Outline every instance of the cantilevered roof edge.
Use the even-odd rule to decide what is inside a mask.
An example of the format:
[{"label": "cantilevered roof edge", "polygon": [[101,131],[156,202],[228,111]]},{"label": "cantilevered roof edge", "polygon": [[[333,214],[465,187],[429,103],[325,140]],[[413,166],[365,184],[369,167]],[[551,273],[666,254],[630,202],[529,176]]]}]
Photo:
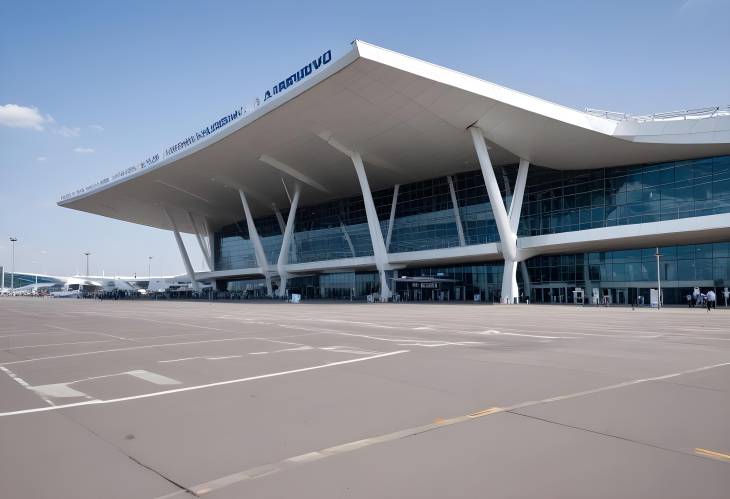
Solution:
[{"label": "cantilevered roof edge", "polygon": [[69,197],[58,201],[57,205],[62,207],[144,175],[170,166],[179,160],[190,156],[201,150],[211,146],[235,133],[285,104],[347,67],[359,58],[358,45],[357,41],[353,41],[351,50],[335,60],[324,69],[282,94],[257,108],[252,112],[244,116],[241,121],[235,122],[207,139],[199,142],[182,152],[173,155],[152,166],[140,170],[78,195]]}]

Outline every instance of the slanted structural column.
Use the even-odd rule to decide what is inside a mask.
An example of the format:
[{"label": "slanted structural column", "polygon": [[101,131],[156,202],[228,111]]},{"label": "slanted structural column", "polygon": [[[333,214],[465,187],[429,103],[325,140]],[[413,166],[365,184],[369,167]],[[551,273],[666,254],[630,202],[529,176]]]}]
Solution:
[{"label": "slanted structural column", "polygon": [[197,281],[196,282],[194,271],[187,252],[175,221],[168,209],[165,206],[163,209],[173,229],[174,236],[180,252],[182,260],[189,278],[190,277],[192,289],[197,292],[199,288]]},{"label": "slanted structural column", "polygon": [[381,301],[387,301],[392,295],[387,281],[386,270],[390,270],[387,252],[377,213],[362,159],[360,152],[350,150],[327,134],[323,134],[319,136],[325,140],[332,146],[350,157],[353,163],[361,189],[363,197],[370,236],[373,248],[373,252],[377,268],[380,276],[381,288]]},{"label": "slanted structural column", "polygon": [[280,278],[280,283],[278,291],[278,296],[282,297],[286,296],[286,286],[288,278],[288,274],[286,270],[286,266],[289,262],[289,256],[296,217],[301,188],[298,183],[295,188],[295,192],[291,202],[290,210],[288,216],[282,239],[282,243],[277,262],[277,268]]},{"label": "slanted structural column", "polygon": [[268,262],[254,222],[245,192],[239,189],[239,193],[244,210],[249,236],[253,246],[257,263],[266,280],[267,296],[272,297],[273,294]]},{"label": "slanted structural column", "polygon": [[193,214],[189,212],[187,213],[189,221],[192,226],[196,236],[200,249],[202,253],[205,258],[206,264],[210,271],[214,271],[213,258],[210,245],[210,236],[208,233],[208,243],[203,239],[203,235],[198,224],[197,223]]},{"label": "slanted structural column", "polygon": [[517,246],[517,232],[529,166],[529,161],[522,159],[520,161],[517,178],[510,208],[508,213],[501,195],[489,154],[485,139],[481,130],[475,126],[469,128],[479,161],[488,195],[500,238],[502,253],[505,261],[501,294],[503,303],[513,303],[519,295],[516,276],[517,265],[523,258]]}]

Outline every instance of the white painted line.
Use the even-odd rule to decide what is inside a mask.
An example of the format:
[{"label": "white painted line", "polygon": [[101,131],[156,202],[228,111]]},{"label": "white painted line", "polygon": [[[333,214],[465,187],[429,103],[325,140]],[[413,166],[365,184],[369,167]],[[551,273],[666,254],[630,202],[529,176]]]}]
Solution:
[{"label": "white painted line", "polygon": [[277,350],[271,353],[287,352],[296,351],[300,351],[311,350],[314,348],[310,346],[303,345],[303,346],[292,348]]},{"label": "white painted line", "polygon": [[[49,331],[45,332],[28,332],[20,333],[6,334],[0,335],[0,338],[15,337],[19,336],[38,335],[63,335],[76,334],[78,333],[66,332],[52,332]],[[93,334],[91,333],[83,333],[86,334]]]},{"label": "white painted line", "polygon": [[269,353],[270,352],[262,351],[260,352],[252,352],[248,354],[250,355],[265,355]]},{"label": "white painted line", "polygon": [[218,382],[201,385],[192,386],[113,399],[103,400],[95,400],[69,404],[59,405],[51,407],[44,407],[14,411],[0,413],[0,417],[34,413],[73,407],[79,407],[89,405],[109,404],[155,397],[233,384],[264,379],[305,372],[354,363],[377,359],[396,355],[409,352],[408,350],[401,350],[372,356],[345,360],[312,366],[304,368],[261,375]]},{"label": "white painted line", "polygon": [[337,353],[343,353],[359,355],[370,355],[379,353],[381,352],[362,350],[345,346],[332,346],[330,347],[319,347],[320,350],[336,352]]},{"label": "white painted line", "polygon": [[502,332],[494,330],[489,330],[487,331],[479,332],[473,334],[490,335],[503,335],[512,336],[529,337],[545,339],[573,339],[575,338],[560,336],[534,335],[528,334],[514,333],[506,332]]},{"label": "white painted line", "polygon": [[145,381],[159,385],[170,385],[183,384],[179,381],[156,373],[144,370],[134,370],[126,372],[126,374],[136,377]]},{"label": "white painted line", "polygon": [[98,332],[89,332],[76,330],[56,325],[44,325],[47,327],[58,329],[64,331],[68,333],[85,334],[92,334],[101,335],[121,340],[127,340],[127,338],[116,336],[108,333]]},{"label": "white painted line", "polygon": [[66,342],[62,343],[44,344],[30,345],[11,347],[1,347],[0,350],[12,350],[32,348],[42,347],[59,346],[65,345],[84,344],[92,343],[111,342],[115,340],[88,340],[90,341]]},{"label": "white painted line", "polygon": [[200,359],[204,358],[205,357],[196,356],[194,357],[188,357],[175,359],[165,360],[159,360],[156,362],[161,363],[167,363],[180,362],[189,360]]},{"label": "white painted line", "polygon": [[58,398],[75,398],[84,397],[88,398],[87,394],[74,389],[69,386],[65,383],[53,384],[41,385],[30,387],[32,390],[43,396]]},{"label": "white painted line", "polygon": [[[15,381],[23,387],[29,390],[33,390],[33,387],[22,378],[18,376],[12,371],[4,366],[0,366],[0,370],[6,373],[9,377]],[[41,394],[36,392],[40,398],[51,406],[56,405],[52,401],[48,399]]]},{"label": "white painted line", "polygon": [[210,343],[236,341],[252,340],[267,341],[274,341],[263,338],[253,337],[238,337],[236,338],[230,338],[206,340],[160,344],[125,347],[96,351],[50,356],[27,359],[0,363],[0,366],[26,363],[44,360],[74,357],[100,354],[113,352],[126,351],[174,346],[185,345]]}]

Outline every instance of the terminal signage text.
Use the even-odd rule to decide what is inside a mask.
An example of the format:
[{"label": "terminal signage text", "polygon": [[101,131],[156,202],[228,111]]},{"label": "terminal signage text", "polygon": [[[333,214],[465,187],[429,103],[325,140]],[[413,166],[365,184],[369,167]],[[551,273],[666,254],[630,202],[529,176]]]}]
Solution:
[{"label": "terminal signage text", "polygon": [[271,90],[266,90],[264,97],[264,102],[279,93],[284,91],[295,83],[300,81],[310,75],[312,72],[329,63],[332,59],[331,50],[327,50],[326,52],[306,65],[296,72],[273,86]]}]

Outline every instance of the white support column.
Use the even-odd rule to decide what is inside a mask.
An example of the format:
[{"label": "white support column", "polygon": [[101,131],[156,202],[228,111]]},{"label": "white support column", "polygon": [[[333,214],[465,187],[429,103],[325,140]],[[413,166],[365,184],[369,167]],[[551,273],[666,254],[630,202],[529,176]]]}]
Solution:
[{"label": "white support column", "polygon": [[265,277],[267,289],[267,294],[269,297],[273,296],[271,281],[268,262],[253,219],[249,205],[244,191],[239,189],[239,193],[245,214],[249,236],[254,248],[254,251],[258,265]]},{"label": "white support column", "polygon": [[465,240],[464,233],[459,210],[457,197],[456,195],[452,177],[450,175],[446,177],[448,182],[456,225],[460,244],[460,246],[465,246]]},{"label": "white support column", "polygon": [[390,298],[392,294],[390,290],[385,272],[388,268],[388,257],[372,195],[367,178],[363,162],[360,154],[354,151],[351,157],[357,174],[363,196],[370,235],[372,243],[375,260],[380,275],[381,287],[381,301],[386,301]]},{"label": "white support column", "polygon": [[348,245],[349,249],[350,249],[351,257],[356,257],[356,252],[354,246],[347,230],[346,226],[340,217],[338,217],[339,222],[341,231],[342,231],[343,237]]},{"label": "white support column", "polygon": [[527,299],[531,299],[531,283],[527,266],[524,260],[519,262],[523,281],[524,287],[524,293]]},{"label": "white support column", "polygon": [[362,159],[360,153],[349,149],[345,146],[334,139],[330,133],[324,132],[318,135],[333,147],[347,155],[351,158],[355,169],[362,192],[375,261],[380,275],[381,287],[381,301],[387,301],[392,295],[387,280],[385,271],[390,269],[387,252],[376,210]]},{"label": "white support column", "polygon": [[212,257],[211,258],[210,250],[204,240],[198,225],[196,222],[192,213],[189,212],[187,213],[189,221],[192,226],[195,233],[198,244],[202,253],[205,258],[206,264],[211,272],[213,270]]},{"label": "white support column", "polygon": [[208,244],[207,245],[209,249],[211,269],[212,271],[215,270],[215,237],[209,221],[206,217],[203,221],[203,226],[205,230]]},{"label": "white support column", "polygon": [[163,209],[173,229],[174,236],[180,252],[182,260],[189,278],[190,277],[192,289],[197,292],[199,289],[198,283],[195,279],[195,274],[180,234],[177,225],[168,209],[165,206]]},{"label": "white support column", "polygon": [[282,297],[286,297],[286,284],[289,276],[286,270],[286,265],[288,264],[290,247],[292,242],[297,209],[300,196],[301,188],[299,184],[296,184],[294,196],[293,196],[287,221],[284,230],[281,247],[277,263],[277,267],[280,278],[280,283],[277,296]]},{"label": "white support column", "polygon": [[515,186],[509,213],[511,231],[516,235],[518,230],[527,178],[530,163],[526,160],[520,159],[517,177],[516,179]]},{"label": "white support column", "polygon": [[485,140],[480,129],[475,127],[470,127],[469,130],[471,134],[477,154],[485,183],[492,211],[494,215],[501,242],[502,252],[506,259],[516,260],[516,239],[511,232],[508,215],[503,201],[495,175]]},{"label": "white support column", "polygon": [[517,249],[517,232],[529,165],[528,161],[521,159],[509,214],[506,209],[499,188],[489,154],[485,139],[481,130],[476,127],[469,127],[470,131],[483,175],[490,203],[500,237],[502,253],[505,261],[502,288],[502,303],[512,303],[519,295],[516,278],[517,263],[524,258]]},{"label": "white support column", "polygon": [[390,245],[396,211],[400,184],[395,184],[394,189],[390,213],[389,222],[385,244],[386,251],[389,251],[389,247]]},{"label": "white support column", "polygon": [[276,205],[277,204],[273,204],[272,207],[273,209],[282,234],[283,235],[285,231],[286,223],[283,218],[281,212]]}]

